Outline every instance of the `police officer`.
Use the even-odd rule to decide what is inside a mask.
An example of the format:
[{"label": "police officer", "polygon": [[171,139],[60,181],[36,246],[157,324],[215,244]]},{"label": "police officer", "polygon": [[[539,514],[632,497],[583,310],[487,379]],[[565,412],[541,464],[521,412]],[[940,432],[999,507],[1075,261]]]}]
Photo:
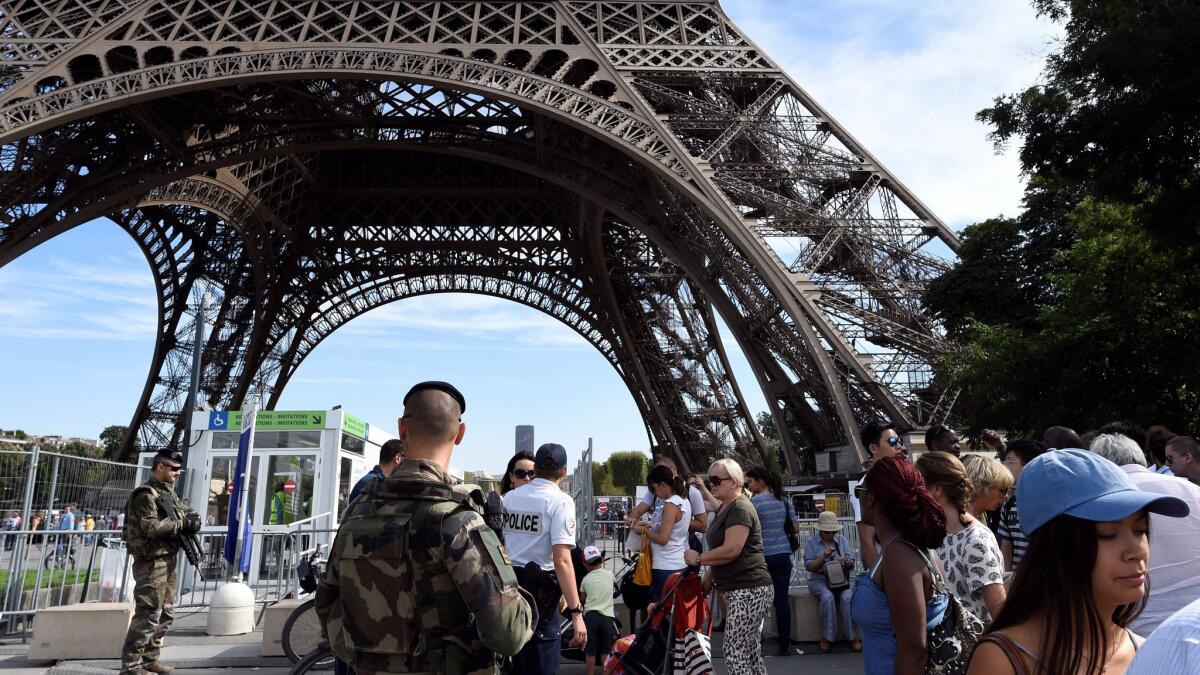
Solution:
[{"label": "police officer", "polygon": [[522,585],[537,601],[540,620],[533,638],[513,660],[513,672],[523,675],[549,675],[558,672],[560,660],[560,630],[557,610],[560,597],[566,597],[565,613],[571,620],[574,633],[571,645],[586,646],[587,631],[584,623],[571,553],[575,545],[575,503],[559,486],[567,471],[567,456],[564,446],[551,443],[539,447],[535,456],[535,480],[509,492],[504,497],[504,534],[509,553],[517,569]]},{"label": "police officer", "polygon": [[182,456],[178,451],[162,450],[153,459],[150,479],[132,492],[125,509],[123,536],[127,549],[133,558],[132,573],[135,583],[135,609],[122,650],[122,673],[169,673],[172,668],[158,661],[163,640],[172,623],[176,584],[176,558],[181,546],[180,533],[198,533],[202,525],[199,516],[177,497],[173,486],[181,470]]},{"label": "police officer", "polygon": [[514,655],[532,634],[534,612],[517,584],[516,575],[501,543],[467,496],[453,491],[448,470],[454,446],[461,442],[466,430],[461,418],[466,402],[458,390],[446,382],[422,382],[404,396],[404,413],[398,429],[407,454],[393,474],[370,481],[360,496],[350,505],[331,549],[327,572],[316,593],[315,609],[325,628],[334,655],[361,675],[380,673],[497,673],[497,654]]}]

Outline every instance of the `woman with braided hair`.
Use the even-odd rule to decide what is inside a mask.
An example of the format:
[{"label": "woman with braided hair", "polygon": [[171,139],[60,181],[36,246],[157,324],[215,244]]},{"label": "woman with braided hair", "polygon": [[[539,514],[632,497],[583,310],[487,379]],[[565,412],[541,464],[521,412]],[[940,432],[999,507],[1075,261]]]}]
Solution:
[{"label": "woman with braided hair", "polygon": [[941,623],[949,598],[936,592],[928,550],[940,547],[946,535],[946,517],[941,505],[930,493],[917,469],[902,456],[878,458],[856,490],[863,522],[873,527],[877,541],[881,544],[880,554],[870,569],[858,578],[851,604],[854,622],[861,627],[866,675],[886,675],[924,672],[927,660],[927,629]]},{"label": "woman with braided hair", "polygon": [[924,479],[929,490],[940,503],[946,515],[946,539],[937,551],[944,567],[946,582],[965,607],[986,625],[998,614],[1006,599],[1003,558],[997,541],[988,526],[969,512],[970,498],[973,492],[973,484],[962,461],[947,452],[926,452],[917,459],[916,467]]}]

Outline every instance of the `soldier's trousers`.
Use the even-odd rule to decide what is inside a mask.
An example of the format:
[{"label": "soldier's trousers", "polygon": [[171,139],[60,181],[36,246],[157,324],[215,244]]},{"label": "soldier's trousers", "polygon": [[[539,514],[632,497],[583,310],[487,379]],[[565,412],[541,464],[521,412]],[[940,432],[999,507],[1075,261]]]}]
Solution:
[{"label": "soldier's trousers", "polygon": [[158,660],[164,637],[172,624],[176,585],[176,573],[175,556],[146,559],[134,559],[131,572],[135,582],[135,609],[122,650],[122,672],[139,672],[142,666]]}]

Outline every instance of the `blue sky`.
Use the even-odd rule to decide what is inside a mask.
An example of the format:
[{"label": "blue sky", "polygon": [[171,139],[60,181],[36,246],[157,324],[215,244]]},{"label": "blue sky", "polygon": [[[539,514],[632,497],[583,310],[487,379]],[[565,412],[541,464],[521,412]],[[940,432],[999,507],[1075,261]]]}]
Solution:
[{"label": "blue sky", "polygon": [[[723,4],[732,19],[929,206],[955,228],[996,215],[1017,213],[1022,185],[1013,153],[996,157],[973,115],[999,93],[1014,91],[1035,81],[1056,29],[1035,17],[1026,0],[941,0],[914,2],[887,0],[727,0]],[[514,424],[535,424],[537,442],[558,441],[577,453],[593,437],[598,458],[617,450],[646,450],[645,429],[629,394],[610,365],[570,329],[533,309],[481,296],[445,295],[417,298],[381,308],[350,323],[324,342],[301,367],[281,400],[280,409],[315,409],[339,404],[374,424],[393,425],[403,393],[416,381],[439,378],[457,383],[468,398],[468,435],[454,462],[463,469],[501,470],[512,449]],[[147,376],[156,320],[155,290],[148,266],[130,239],[108,221],[95,221],[56,238],[0,270],[0,370],[6,384],[0,391],[0,428],[95,437],[105,425],[127,423]],[[756,412],[766,405],[736,346],[727,338],[738,379]]]}]

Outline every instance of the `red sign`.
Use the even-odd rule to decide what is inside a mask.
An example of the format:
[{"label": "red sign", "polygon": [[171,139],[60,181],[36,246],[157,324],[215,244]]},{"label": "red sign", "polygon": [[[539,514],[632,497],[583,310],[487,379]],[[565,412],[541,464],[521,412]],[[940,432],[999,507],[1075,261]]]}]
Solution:
[{"label": "red sign", "polygon": [[229,482],[227,490],[229,494],[233,494],[235,491],[235,486],[233,481]]},{"label": "red sign", "polygon": [[292,493],[296,491],[297,487],[295,481],[291,479],[287,479],[283,485],[283,491],[286,493]]}]

